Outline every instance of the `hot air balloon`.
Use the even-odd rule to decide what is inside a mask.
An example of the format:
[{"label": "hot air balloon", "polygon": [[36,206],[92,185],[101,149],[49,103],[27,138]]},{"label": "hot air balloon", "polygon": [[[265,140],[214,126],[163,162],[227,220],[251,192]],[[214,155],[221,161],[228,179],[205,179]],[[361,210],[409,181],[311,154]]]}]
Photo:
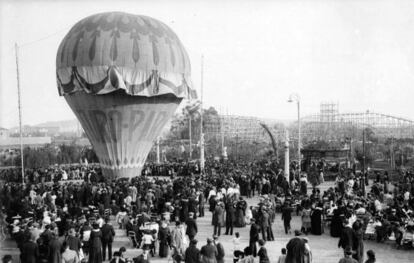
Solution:
[{"label": "hot air balloon", "polygon": [[173,114],[184,97],[194,97],[195,93],[191,88],[189,58],[182,44],[174,32],[163,23],[150,17],[119,12],[110,12],[90,16],[76,23],[60,44],[56,60],[57,83],[60,96],[63,96],[77,117],[96,152],[100,162],[104,176],[112,178],[123,177],[133,177],[139,175],[154,141]]}]

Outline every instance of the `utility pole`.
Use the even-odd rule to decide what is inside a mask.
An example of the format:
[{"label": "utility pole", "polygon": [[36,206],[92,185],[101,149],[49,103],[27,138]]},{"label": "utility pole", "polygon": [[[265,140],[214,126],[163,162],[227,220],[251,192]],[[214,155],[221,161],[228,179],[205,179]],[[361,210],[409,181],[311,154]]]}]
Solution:
[{"label": "utility pole", "polygon": [[297,104],[298,122],[298,166],[299,176],[300,178],[301,168],[301,128],[300,111],[300,99],[297,99]]},{"label": "utility pole", "polygon": [[224,146],[224,132],[223,121],[223,117],[221,114],[220,119],[220,123],[221,139],[221,153],[223,154],[221,154],[223,158],[223,160],[225,155]]},{"label": "utility pole", "polygon": [[157,143],[156,141],[157,145],[157,164],[160,164],[160,137],[157,137]]},{"label": "utility pole", "polygon": [[236,160],[237,160],[239,156],[238,155],[238,134],[236,134]]},{"label": "utility pole", "polygon": [[189,160],[193,159],[192,158],[192,121],[191,114],[192,113],[188,112],[189,116]]},{"label": "utility pole", "polygon": [[201,93],[200,100],[201,98],[200,109],[201,107],[200,118],[200,168],[201,172],[204,172],[205,161],[204,152],[204,143],[203,124],[203,77],[204,79],[203,73],[204,61],[204,57],[202,54],[201,59],[201,86],[200,84]]},{"label": "utility pole", "polygon": [[24,185],[25,183],[24,162],[23,141],[22,138],[22,118],[21,99],[20,79],[19,74],[19,62],[18,51],[19,51],[17,43],[15,43],[15,48],[16,64],[17,78],[18,98],[19,121],[20,141],[21,162],[22,184]]}]

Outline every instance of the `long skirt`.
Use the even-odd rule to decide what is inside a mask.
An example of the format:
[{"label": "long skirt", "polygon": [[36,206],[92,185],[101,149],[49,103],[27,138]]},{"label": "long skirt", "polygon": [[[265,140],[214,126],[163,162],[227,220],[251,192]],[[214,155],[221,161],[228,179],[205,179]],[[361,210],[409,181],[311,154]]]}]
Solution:
[{"label": "long skirt", "polygon": [[101,248],[91,247],[89,253],[89,258],[88,263],[102,263],[103,259],[102,258],[102,250]]},{"label": "long skirt", "polygon": [[236,212],[235,228],[236,227],[245,227],[246,223],[245,224],[245,219],[244,214],[242,209],[237,209]]},{"label": "long skirt", "polygon": [[168,256],[168,243],[165,241],[161,241],[159,245],[159,255],[162,259],[163,258]]}]

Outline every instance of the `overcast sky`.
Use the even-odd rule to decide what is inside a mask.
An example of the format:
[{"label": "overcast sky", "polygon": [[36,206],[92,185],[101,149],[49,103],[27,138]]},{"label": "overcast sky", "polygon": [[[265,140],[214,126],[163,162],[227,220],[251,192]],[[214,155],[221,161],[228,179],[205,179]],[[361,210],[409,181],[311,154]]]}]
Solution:
[{"label": "overcast sky", "polygon": [[51,120],[66,120],[75,118],[63,98],[58,96],[56,85],[55,60],[58,45],[70,28],[82,18],[96,13],[110,11],[122,11],[154,17],[169,25],[181,40],[190,56],[194,88],[200,90],[200,57],[204,53],[205,61],[204,97],[206,106],[213,106],[225,113],[279,119],[296,119],[296,107],[286,102],[290,93],[297,92],[301,98],[302,115],[317,113],[321,101],[339,102],[339,112],[375,111],[413,119],[414,77],[414,1],[259,1],[255,0],[235,1],[84,1],[4,1],[0,2],[0,127],[18,126],[16,67],[13,47],[16,41],[20,46],[20,71],[24,124],[34,124]]}]

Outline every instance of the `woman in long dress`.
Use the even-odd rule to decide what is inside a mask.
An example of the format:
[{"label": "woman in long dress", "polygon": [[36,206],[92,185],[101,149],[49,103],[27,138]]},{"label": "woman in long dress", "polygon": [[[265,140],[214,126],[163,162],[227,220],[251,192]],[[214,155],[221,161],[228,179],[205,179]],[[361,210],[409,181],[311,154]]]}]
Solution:
[{"label": "woman in long dress", "polygon": [[167,225],[165,222],[163,222],[160,229],[158,233],[159,247],[159,255],[162,259],[163,258],[168,256],[168,250],[171,239],[171,235]]},{"label": "woman in long dress", "polygon": [[89,244],[89,250],[90,248],[89,255],[89,263],[102,263],[102,242],[101,244],[102,233],[99,228],[99,225],[96,223],[93,224],[93,229],[90,235]]},{"label": "woman in long dress", "polygon": [[245,209],[247,208],[247,204],[245,200],[244,201],[242,197],[240,197],[239,200],[236,205],[236,216],[235,227],[243,227],[246,225],[245,218]]},{"label": "woman in long dress", "polygon": [[332,220],[331,222],[330,233],[332,237],[338,237],[341,235],[342,227],[342,217],[344,214],[345,213],[344,208],[341,201],[338,201],[337,207],[335,210],[334,208]]},{"label": "woman in long dress", "polygon": [[316,208],[312,211],[311,216],[311,233],[315,235],[321,235],[322,233],[322,209],[321,204],[318,204]]}]

